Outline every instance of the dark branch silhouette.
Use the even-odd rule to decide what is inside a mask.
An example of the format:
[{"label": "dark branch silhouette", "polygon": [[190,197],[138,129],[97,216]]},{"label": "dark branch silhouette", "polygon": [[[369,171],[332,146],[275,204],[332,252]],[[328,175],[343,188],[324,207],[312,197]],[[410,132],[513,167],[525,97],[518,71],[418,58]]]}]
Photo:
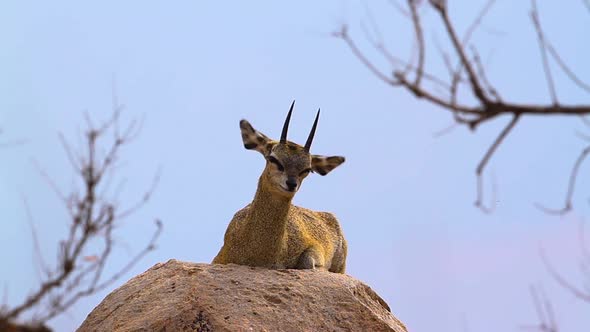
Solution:
[{"label": "dark branch silhouette", "polygon": [[30,206],[24,201],[32,234],[36,260],[42,273],[40,285],[21,303],[10,308],[5,307],[0,310],[0,330],[15,326],[25,312],[31,313],[32,323],[17,325],[24,329],[41,329],[32,331],[45,331],[45,323],[56,316],[63,313],[81,298],[98,292],[113,284],[143,258],[146,254],[155,249],[155,245],[162,229],[162,222],[155,220],[156,229],[146,245],[121,268],[112,275],[105,275],[105,268],[108,263],[115,245],[113,234],[121,221],[141,208],[150,198],[159,179],[157,174],[148,190],[137,202],[126,206],[119,205],[115,194],[110,194],[108,187],[115,177],[114,170],[120,157],[122,149],[134,140],[141,128],[140,123],[134,121],[122,131],[119,124],[122,107],[115,102],[112,117],[99,125],[95,125],[86,114],[87,127],[84,137],[84,147],[79,151],[75,151],[61,133],[60,140],[80,185],[66,196],[44,171],[38,165],[41,174],[62,201],[69,215],[69,229],[65,238],[59,241],[57,262],[50,267],[42,256]]},{"label": "dark branch silhouette", "polygon": [[[348,26],[344,25],[333,35],[343,40],[355,57],[377,77],[392,87],[404,89],[416,97],[431,103],[451,113],[456,124],[465,126],[474,131],[481,125],[496,119],[503,115],[511,118],[510,122],[498,135],[485,152],[475,170],[477,181],[475,205],[484,211],[490,210],[482,204],[484,190],[482,176],[490,160],[508,135],[523,118],[533,116],[582,116],[590,114],[590,104],[569,105],[558,101],[557,88],[553,79],[549,58],[553,59],[557,65],[573,83],[583,91],[590,92],[590,85],[577,75],[566,63],[544,33],[535,0],[532,0],[530,16],[536,32],[544,72],[551,97],[551,103],[546,104],[534,102],[522,103],[505,100],[500,97],[500,91],[489,82],[477,48],[471,44],[470,39],[494,4],[494,0],[488,0],[461,39],[450,17],[446,0],[432,0],[426,1],[407,0],[406,9],[402,8],[395,0],[390,3],[411,22],[413,29],[413,38],[417,54],[406,61],[395,55],[385,48],[380,34],[373,38],[367,38],[375,50],[386,59],[391,67],[390,73],[381,70],[356,43],[354,38],[350,35]],[[445,80],[432,74],[428,70],[423,24],[417,7],[422,4],[432,9],[440,20],[451,46],[450,55],[437,45],[442,60],[449,73],[449,78]],[[465,88],[476,103],[472,104],[458,98],[459,88]],[[574,184],[570,181],[565,207],[558,212],[565,212],[571,210],[571,194]],[[579,165],[588,153],[584,151],[579,158],[571,177],[575,180]],[[585,5],[589,6],[588,1],[584,0]],[[444,93],[438,93],[442,87]],[[371,23],[376,26],[376,22]]]}]

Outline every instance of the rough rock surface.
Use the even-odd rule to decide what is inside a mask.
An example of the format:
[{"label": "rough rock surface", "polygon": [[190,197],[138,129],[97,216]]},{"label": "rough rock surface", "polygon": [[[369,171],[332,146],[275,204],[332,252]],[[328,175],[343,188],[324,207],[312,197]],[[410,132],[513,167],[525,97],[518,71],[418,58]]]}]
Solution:
[{"label": "rough rock surface", "polygon": [[361,282],[349,276],[335,273],[305,270],[273,270],[235,265],[216,265],[189,263],[171,260],[164,264],[160,263],[132,279],[106,297],[88,316],[78,331],[281,331],[407,331],[404,325],[390,313],[389,307],[373,290]]}]

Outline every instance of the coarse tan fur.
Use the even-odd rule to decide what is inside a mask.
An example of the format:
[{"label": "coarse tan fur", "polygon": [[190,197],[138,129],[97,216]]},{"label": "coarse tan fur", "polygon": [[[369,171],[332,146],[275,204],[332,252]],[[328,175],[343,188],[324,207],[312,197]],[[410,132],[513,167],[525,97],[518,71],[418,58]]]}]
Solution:
[{"label": "coarse tan fur", "polygon": [[281,142],[272,140],[254,129],[245,119],[240,124],[244,146],[261,153],[267,161],[258,183],[258,187],[253,201],[235,214],[226,231],[222,248],[212,262],[222,264],[230,263],[271,268],[317,269],[340,273],[345,273],[347,244],[337,219],[333,214],[326,212],[318,212],[292,205],[291,202],[303,179],[311,172],[325,175],[345,161],[343,157],[327,157],[310,154],[304,147],[289,141]]}]

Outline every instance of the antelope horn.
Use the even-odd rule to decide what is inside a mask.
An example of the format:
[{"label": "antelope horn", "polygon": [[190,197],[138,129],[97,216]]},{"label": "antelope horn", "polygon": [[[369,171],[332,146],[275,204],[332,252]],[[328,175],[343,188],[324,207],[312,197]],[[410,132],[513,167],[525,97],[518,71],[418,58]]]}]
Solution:
[{"label": "antelope horn", "polygon": [[293,109],[295,101],[296,100],[294,100],[291,105],[287,116],[283,126],[282,132],[281,136],[280,141],[281,144],[285,144],[287,140],[287,134],[291,116]]},{"label": "antelope horn", "polygon": [[320,113],[320,109],[318,109],[317,116],[316,114],[315,120],[309,135],[304,148],[305,150],[305,151],[309,152],[315,133],[319,117]]}]

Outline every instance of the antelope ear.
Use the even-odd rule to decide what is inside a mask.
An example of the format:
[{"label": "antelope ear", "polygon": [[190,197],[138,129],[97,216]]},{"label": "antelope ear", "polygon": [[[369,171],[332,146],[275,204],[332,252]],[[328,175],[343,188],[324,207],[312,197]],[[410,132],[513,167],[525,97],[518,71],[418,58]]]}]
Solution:
[{"label": "antelope ear", "polygon": [[275,142],[274,142],[269,138],[265,135],[254,129],[251,125],[247,120],[240,120],[240,126],[241,134],[243,142],[245,148],[251,150],[255,150],[259,152],[265,156],[269,154],[271,149]]},{"label": "antelope ear", "polygon": [[317,173],[323,176],[327,174],[345,161],[345,158],[340,156],[331,156],[329,157],[317,155],[312,155],[311,166],[312,170]]}]

